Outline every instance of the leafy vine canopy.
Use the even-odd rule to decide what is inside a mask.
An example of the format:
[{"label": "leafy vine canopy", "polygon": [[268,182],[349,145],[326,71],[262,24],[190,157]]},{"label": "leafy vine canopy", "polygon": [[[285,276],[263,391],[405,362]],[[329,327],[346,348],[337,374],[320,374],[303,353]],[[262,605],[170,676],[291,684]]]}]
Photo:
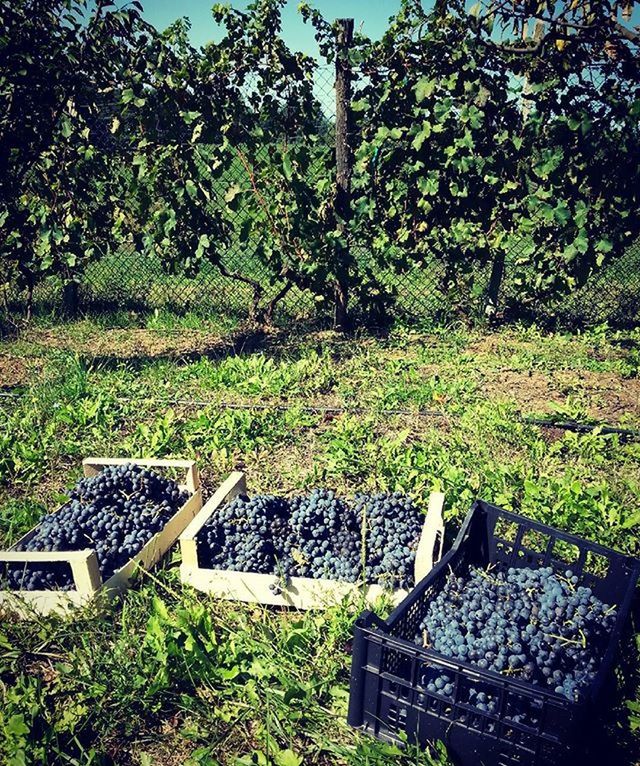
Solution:
[{"label": "leafy vine canopy", "polygon": [[372,250],[380,262],[404,269],[413,262],[442,261],[446,287],[479,279],[482,265],[501,257],[509,260],[514,302],[521,304],[574,288],[609,259],[621,253],[638,234],[640,84],[636,41],[627,39],[612,3],[480,4],[468,9],[457,3],[441,4],[428,13],[417,2],[406,2],[379,43],[364,42],[360,56],[363,79],[354,108],[359,116],[355,205]]},{"label": "leafy vine canopy", "polygon": [[[351,216],[346,227],[335,211],[334,124],[314,85],[318,66],[332,66],[336,58],[338,26],[305,2],[299,6],[303,18],[315,28],[320,60],[291,49],[281,35],[283,0],[255,0],[242,11],[218,4],[212,18],[224,29],[220,41],[195,49],[185,19],[160,32],[145,22],[139,1],[119,8],[113,2],[1,0],[0,9],[0,161],[0,268],[5,278],[28,290],[50,274],[77,281],[87,264],[126,245],[186,276],[211,267],[251,287],[253,316],[269,320],[278,301],[294,286],[314,292],[321,307],[331,300],[336,279],[349,285],[352,303],[386,308],[395,296],[379,275],[437,264],[443,290],[452,301],[484,290],[488,270],[498,261],[509,263],[511,301],[520,306],[574,289],[609,260],[618,256],[638,234],[640,89],[637,37],[629,22],[631,5],[583,0],[564,3],[439,2],[427,11],[417,0],[404,0],[380,41],[358,33],[347,51],[353,93],[350,139],[353,157]],[[232,262],[228,254],[246,251],[261,271]]]}]

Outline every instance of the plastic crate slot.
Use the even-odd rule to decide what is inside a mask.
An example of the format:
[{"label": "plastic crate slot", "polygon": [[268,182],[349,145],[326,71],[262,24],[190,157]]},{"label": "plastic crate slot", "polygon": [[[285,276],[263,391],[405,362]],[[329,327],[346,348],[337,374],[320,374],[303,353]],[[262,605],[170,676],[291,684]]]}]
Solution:
[{"label": "plastic crate slot", "polygon": [[389,729],[395,732],[399,731],[400,721],[399,708],[395,705],[391,704],[388,708],[386,718],[386,724]]},{"label": "plastic crate slot", "polygon": [[382,686],[382,692],[391,699],[397,702],[406,702],[410,701],[412,693],[412,689],[400,683],[398,683],[389,679],[384,679],[384,682]]},{"label": "plastic crate slot", "polygon": [[553,556],[557,561],[562,562],[568,565],[577,564],[580,556],[580,548],[576,545],[561,538],[556,538],[553,549]]},{"label": "plastic crate slot", "polygon": [[514,543],[518,534],[520,528],[519,524],[503,517],[499,517],[496,522],[494,533],[496,537],[506,542]]},{"label": "plastic crate slot", "polygon": [[466,723],[469,713],[465,708],[456,706],[454,709],[454,715],[453,717],[455,721],[461,723]]},{"label": "plastic crate slot", "polygon": [[457,697],[457,701],[473,708],[478,712],[485,714],[494,715],[498,713],[500,709],[500,689],[495,685],[491,683],[473,679],[460,674],[458,680]]},{"label": "plastic crate slot", "polygon": [[482,730],[485,722],[485,717],[477,713],[473,713],[469,719],[469,725],[473,728],[478,730]]},{"label": "plastic crate slot", "polygon": [[529,551],[525,551],[525,559],[526,565],[532,568],[539,568],[543,566],[543,555]]},{"label": "plastic crate slot", "polygon": [[383,711],[382,719],[386,727],[391,731],[395,733],[401,731],[405,726],[407,718],[407,707],[401,707],[393,703],[389,703],[386,710],[386,715]]},{"label": "plastic crate slot", "polygon": [[525,530],[521,540],[521,545],[530,552],[544,555],[551,540],[549,536],[542,533],[538,530],[529,528]]},{"label": "plastic crate slot", "polygon": [[507,561],[509,560],[512,552],[512,547],[503,541],[499,540],[496,543],[496,551],[502,555],[499,560]]},{"label": "plastic crate slot", "polygon": [[603,580],[607,577],[609,571],[610,561],[606,556],[591,550],[587,551],[585,563],[583,569],[583,573],[590,575],[595,579],[595,578]]},{"label": "plastic crate slot", "polygon": [[410,607],[402,621],[403,630],[415,633],[421,620],[421,614],[422,608],[418,601]]},{"label": "plastic crate slot", "polygon": [[525,697],[521,694],[509,693],[506,698],[504,709],[504,718],[510,721],[514,724],[528,727],[538,731],[541,727],[544,704],[541,699],[529,698]]},{"label": "plastic crate slot", "polygon": [[412,663],[410,658],[396,649],[387,646],[383,646],[380,667],[380,671],[384,673],[388,673],[399,678],[410,678],[411,665]]}]

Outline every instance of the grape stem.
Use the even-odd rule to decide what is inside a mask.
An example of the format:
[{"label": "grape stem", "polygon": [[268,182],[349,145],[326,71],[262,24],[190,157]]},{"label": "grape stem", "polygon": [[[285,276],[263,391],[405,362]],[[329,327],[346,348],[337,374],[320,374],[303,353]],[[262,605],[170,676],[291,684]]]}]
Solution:
[{"label": "grape stem", "polygon": [[545,634],[549,637],[568,644],[573,644],[579,646],[583,645],[584,642],[574,639],[570,639],[570,638],[559,635],[548,633],[550,634]]}]

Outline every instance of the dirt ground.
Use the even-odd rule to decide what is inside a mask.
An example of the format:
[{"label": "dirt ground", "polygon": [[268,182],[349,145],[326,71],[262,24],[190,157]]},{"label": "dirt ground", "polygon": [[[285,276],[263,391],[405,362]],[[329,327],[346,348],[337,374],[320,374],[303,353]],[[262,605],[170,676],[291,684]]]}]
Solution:
[{"label": "dirt ground", "polygon": [[[20,336],[21,352],[8,347],[7,353],[0,353],[0,390],[8,391],[28,384],[43,368],[45,355],[53,350],[70,351],[91,361],[112,360],[123,362],[166,358],[186,361],[204,356],[213,358],[277,347],[281,349],[286,341],[278,330],[266,330],[249,327],[227,334],[191,329],[174,330],[75,328],[71,331],[64,326],[51,329],[31,328]],[[569,417],[588,417],[607,424],[640,423],[640,379],[623,377],[613,372],[597,372],[585,370],[539,369],[525,370],[510,368],[506,357],[504,366],[495,363],[504,351],[504,339],[488,336],[473,340],[464,350],[463,354],[473,356],[475,364],[464,372],[476,385],[479,391],[489,399],[513,401],[523,414],[557,414]],[[337,342],[333,333],[317,333],[304,339],[331,343]],[[444,374],[439,364],[429,364],[422,367],[426,375]],[[406,350],[387,349],[384,354],[389,358],[406,355]],[[527,344],[510,340],[510,351],[526,350]]]},{"label": "dirt ground", "polygon": [[0,390],[10,390],[17,387],[27,385],[38,372],[42,365],[41,361],[37,359],[26,359],[13,356],[9,354],[0,354]]},{"label": "dirt ground", "polygon": [[482,385],[488,398],[507,399],[515,401],[524,413],[551,413],[562,407],[566,410],[567,397],[573,396],[577,406],[587,411],[590,416],[600,421],[611,423],[619,422],[622,417],[640,418],[640,378],[624,379],[612,373],[580,371],[579,373],[559,371],[547,373],[536,371],[523,372],[501,369],[495,374],[483,376]]}]

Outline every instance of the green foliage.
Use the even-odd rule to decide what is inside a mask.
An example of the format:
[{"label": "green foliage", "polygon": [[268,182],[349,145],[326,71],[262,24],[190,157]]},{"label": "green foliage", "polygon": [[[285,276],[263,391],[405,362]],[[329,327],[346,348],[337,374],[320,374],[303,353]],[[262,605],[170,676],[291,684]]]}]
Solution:
[{"label": "green foliage", "polygon": [[[154,335],[160,359],[128,358],[140,334],[107,330],[86,320],[45,332],[50,346],[71,345],[67,353],[39,347],[32,338],[2,343],[2,354],[24,358],[37,354],[42,358],[41,377],[0,402],[3,435],[0,494],[0,541],[4,547],[30,528],[43,508],[55,508],[63,491],[79,476],[80,457],[88,453],[177,455],[198,458],[207,495],[233,466],[247,468],[250,490],[293,493],[302,487],[329,485],[347,496],[359,490],[405,489],[424,504],[432,488],[446,491],[447,528],[453,534],[476,496],[637,556],[640,447],[613,435],[560,433],[521,422],[517,411],[528,413],[530,391],[517,386],[504,398],[487,386],[508,371],[529,387],[535,379],[546,397],[555,377],[571,373],[576,381],[564,398],[578,394],[588,415],[609,402],[616,409],[621,388],[638,383],[629,374],[638,333],[612,334],[603,328],[577,336],[547,335],[534,328],[518,328],[490,335],[453,328],[439,328],[423,333],[398,329],[385,338],[342,338],[328,333],[292,339],[276,349],[216,359],[165,358],[179,329],[165,317],[174,332]],[[345,726],[350,658],[348,647],[354,619],[363,606],[357,598],[322,612],[294,613],[211,599],[179,584],[176,551],[153,573],[140,572],[134,587],[117,601],[78,611],[71,619],[51,617],[29,622],[3,621],[0,630],[0,761],[18,764],[108,764],[126,759],[143,764],[178,758],[186,764],[310,764],[340,766],[446,766],[443,746],[426,753],[378,742]],[[627,693],[631,722],[622,719],[616,733],[632,763],[639,696]],[[98,335],[109,348],[109,363],[94,360]],[[202,342],[190,319],[183,332],[197,350]],[[221,396],[237,410],[216,403]],[[314,405],[325,415],[307,412]]]},{"label": "green foliage", "polygon": [[225,241],[228,229],[212,204],[212,184],[224,173],[226,131],[233,118],[232,107],[236,102],[231,90],[232,84],[205,56],[188,43],[188,26],[185,20],[176,22],[162,33],[154,33],[147,44],[136,49],[124,77],[118,121],[114,126],[114,134],[132,155],[130,166],[123,170],[125,185],[118,203],[115,219],[115,230],[120,239],[131,242],[143,254],[159,256],[166,270],[194,274],[206,261],[219,261],[219,245]]},{"label": "green foliage", "polygon": [[[483,26],[473,23],[460,3],[447,3],[427,14],[418,3],[407,0],[379,43],[362,40],[353,57],[367,77],[354,106],[359,124],[355,186],[358,223],[379,263],[401,271],[435,257],[444,263],[442,286],[448,297],[462,301],[474,294],[483,265],[507,257],[515,288],[512,300],[519,306],[573,289],[610,258],[621,253],[639,231],[634,221],[640,187],[637,162],[621,167],[620,156],[635,156],[640,140],[636,112],[640,89],[639,66],[624,43],[619,56],[612,57],[592,39],[573,35],[567,45],[521,55],[514,44],[497,44]],[[501,11],[511,21],[511,10]]]},{"label": "green foliage", "polygon": [[86,262],[108,247],[112,208],[118,185],[109,157],[95,147],[95,135],[102,129],[102,104],[106,93],[110,93],[147,26],[141,21],[139,2],[129,3],[127,9],[116,10],[110,2],[89,3],[84,0],[58,0],[44,4],[21,0],[0,5],[0,104],[0,229],[2,233],[0,260],[4,277],[14,278],[19,289],[26,288],[30,297],[36,284],[48,274],[59,274],[66,283],[73,280]]},{"label": "green foliage", "polygon": [[[529,38],[522,9],[465,8],[456,0],[426,12],[416,0],[405,0],[380,41],[371,41],[359,32],[346,55],[357,81],[351,139],[355,155],[353,221],[343,234],[335,203],[333,128],[313,90],[317,61],[288,47],[281,36],[283,0],[254,0],[242,11],[216,4],[212,18],[224,28],[221,40],[196,50],[189,42],[187,21],[179,20],[161,33],[143,22],[137,1],[117,11],[111,3],[63,0],[43,5],[24,0],[1,5],[0,100],[6,107],[0,120],[0,271],[3,280],[31,292],[49,274],[73,283],[89,262],[125,246],[158,262],[166,272],[190,276],[211,267],[251,291],[251,318],[267,322],[292,287],[311,290],[321,311],[332,301],[336,282],[345,285],[368,316],[381,320],[394,296],[394,287],[380,282],[380,269],[400,272],[439,260],[442,292],[465,311],[485,291],[485,266],[507,259],[515,288],[511,300],[520,307],[569,291],[622,251],[637,234],[638,164],[619,160],[638,154],[639,69],[630,45],[610,18],[615,9],[610,2],[572,4],[570,10],[541,6],[534,17],[550,25],[542,45]],[[337,28],[304,2],[299,11],[314,28],[323,58],[330,64],[336,59]],[[246,244],[267,278],[234,267],[228,256]],[[344,244],[364,246],[366,257],[345,256]],[[524,50],[509,30],[511,21],[525,39]],[[590,35],[584,34],[579,19],[589,19]]]},{"label": "green foliage", "polygon": [[273,357],[260,353],[247,356],[233,356],[214,362],[208,359],[201,360],[185,371],[184,378],[212,390],[241,393],[242,395],[262,397],[269,396],[288,397],[319,392],[331,389],[334,374],[332,362],[328,354],[313,350],[300,355],[275,361]]},{"label": "green foliage", "polygon": [[238,164],[237,180],[229,187],[225,200],[238,242],[251,241],[257,256],[266,267],[270,282],[279,286],[275,296],[266,306],[260,304],[265,289],[258,279],[249,281],[254,291],[254,317],[270,319],[277,304],[293,285],[310,289],[321,298],[326,298],[332,293],[332,281],[341,266],[335,262],[335,226],[332,209],[333,154],[329,139],[330,128],[313,91],[314,75],[317,64],[310,56],[289,50],[281,36],[281,14],[285,0],[255,0],[242,12],[215,6],[214,18],[225,25],[225,35],[218,46],[208,46],[206,55],[228,71],[234,85],[251,87],[246,99],[251,121],[245,124],[235,115],[229,130],[229,151]]},{"label": "green foliage", "polygon": [[24,531],[30,529],[37,524],[40,518],[47,510],[43,505],[37,502],[21,499],[20,500],[11,498],[2,507],[0,511],[0,539],[3,545],[13,545],[21,536]]}]

